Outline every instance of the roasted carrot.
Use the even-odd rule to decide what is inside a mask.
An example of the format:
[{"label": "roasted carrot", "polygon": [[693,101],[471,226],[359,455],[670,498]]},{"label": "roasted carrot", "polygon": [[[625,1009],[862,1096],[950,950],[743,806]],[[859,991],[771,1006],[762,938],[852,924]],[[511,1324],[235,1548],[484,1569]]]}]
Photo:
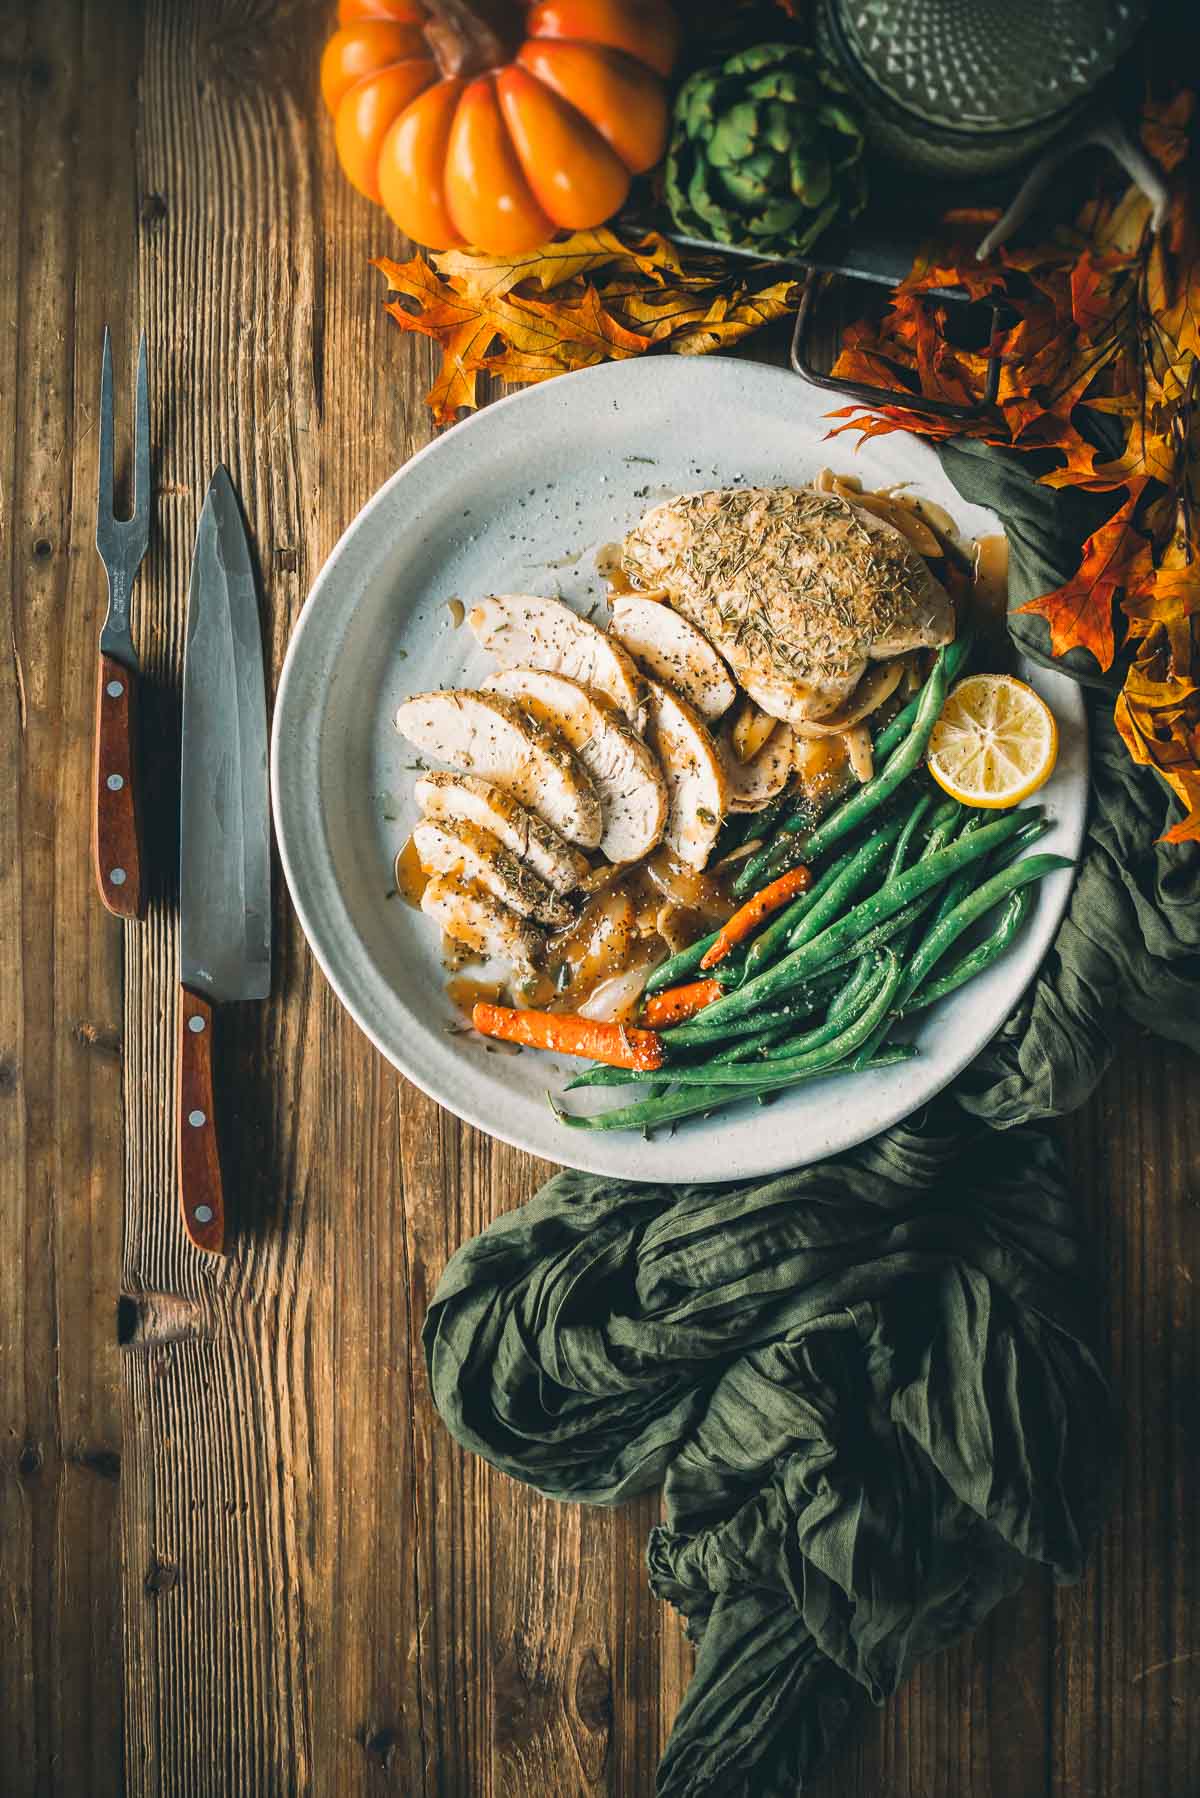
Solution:
[{"label": "roasted carrot", "polygon": [[788,871],[763,888],[734,913],[721,929],[715,940],[699,962],[702,971],[718,964],[766,918],[806,890],[811,883],[811,871],[807,866],[801,865]]},{"label": "roasted carrot", "polygon": [[516,1009],[480,1002],[473,1007],[472,1024],[480,1034],[528,1046],[587,1058],[607,1065],[649,1072],[661,1067],[664,1058],[662,1040],[652,1031],[618,1023],[595,1020],[574,1014],[560,1014],[528,1009]]},{"label": "roasted carrot", "polygon": [[722,996],[725,990],[721,983],[713,978],[678,985],[648,996],[645,1001],[642,1014],[644,1025],[656,1029],[685,1021]]}]

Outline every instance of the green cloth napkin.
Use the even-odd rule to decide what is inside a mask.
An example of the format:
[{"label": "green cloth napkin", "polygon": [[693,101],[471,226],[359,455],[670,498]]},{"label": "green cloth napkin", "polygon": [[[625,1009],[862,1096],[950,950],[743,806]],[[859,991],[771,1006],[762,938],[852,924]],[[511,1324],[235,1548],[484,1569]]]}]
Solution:
[{"label": "green cloth napkin", "polygon": [[[553,1498],[609,1505],[661,1483],[667,1517],[648,1543],[650,1586],[679,1610],[698,1649],[696,1668],[657,1775],[660,1798],[795,1798],[862,1694],[880,1703],[924,1656],[972,1628],[1039,1563],[1064,1582],[1077,1579],[1111,1479],[1115,1431],[1094,1341],[1094,1288],[1053,1135],[1033,1124],[1083,1103],[1111,1057],[1119,1014],[1200,1048],[1200,851],[1157,844],[1174,805],[1154,775],[1132,765],[1099,698],[1092,703],[1093,800],[1084,860],[1067,915],[1036,982],[990,1047],[927,1111],[842,1156],[770,1181],[672,1188],[564,1172],[454,1255],[433,1298],[423,1333],[435,1404],[458,1442]],[[1010,536],[1012,604],[1058,583],[1077,561],[1081,520],[1009,458],[973,444],[949,446],[944,463],[963,495],[1001,511]]]}]

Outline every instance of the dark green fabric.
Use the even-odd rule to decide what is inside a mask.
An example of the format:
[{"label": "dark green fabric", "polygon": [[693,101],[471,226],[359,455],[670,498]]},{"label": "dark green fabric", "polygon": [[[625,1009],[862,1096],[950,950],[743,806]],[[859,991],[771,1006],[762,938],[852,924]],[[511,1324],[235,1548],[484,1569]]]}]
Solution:
[{"label": "dark green fabric", "polygon": [[[970,1629],[1037,1564],[1073,1581],[1102,1508],[1115,1454],[1112,1417],[1092,1335],[1094,1290],[1053,1137],[1033,1123],[1083,1102],[1109,1060],[1120,1014],[1200,1048],[1200,851],[1155,844],[1171,815],[1160,783],[1128,760],[1100,700],[1093,704],[1093,806],[1083,867],[1055,946],[1017,1013],[956,1085],[923,1113],[840,1158],[769,1181],[683,1189],[619,1182],[567,1171],[452,1257],[429,1310],[424,1337],[434,1399],[455,1439],[510,1474],[557,1498],[607,1505],[661,1483],[667,1517],[648,1544],[650,1585],[681,1612],[698,1650],[696,1669],[658,1773],[660,1798],[794,1798],[861,1696],[881,1702],[920,1658]],[[971,445],[946,454],[960,490],[1001,510],[1013,542],[1013,604],[1073,570],[1081,526],[1009,460]]]}]

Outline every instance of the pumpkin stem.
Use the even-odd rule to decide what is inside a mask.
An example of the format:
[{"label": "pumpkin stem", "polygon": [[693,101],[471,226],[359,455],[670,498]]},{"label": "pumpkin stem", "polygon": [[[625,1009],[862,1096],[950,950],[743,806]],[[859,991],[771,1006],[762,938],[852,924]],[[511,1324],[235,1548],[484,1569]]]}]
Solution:
[{"label": "pumpkin stem", "polygon": [[424,0],[430,16],[423,27],[425,36],[443,79],[468,78],[509,62],[520,40],[521,32],[517,11],[511,0]]}]

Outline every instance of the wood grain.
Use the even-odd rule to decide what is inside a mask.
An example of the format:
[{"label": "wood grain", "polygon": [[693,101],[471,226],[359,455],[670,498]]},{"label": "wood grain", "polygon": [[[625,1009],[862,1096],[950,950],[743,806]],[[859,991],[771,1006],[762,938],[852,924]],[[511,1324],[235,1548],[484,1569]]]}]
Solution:
[{"label": "wood grain", "polygon": [[104,905],[115,915],[133,921],[144,915],[146,901],[140,779],[138,677],[109,655],[98,656],[94,734],[92,847],[96,883]]},{"label": "wood grain", "polygon": [[[418,1338],[429,1295],[456,1244],[532,1194],[546,1167],[463,1127],[397,1078],[349,1023],[315,969],[276,880],[276,989],[269,1005],[233,1008],[220,1048],[227,1072],[226,1177],[239,1231],[225,1259],[196,1255],[177,1216],[175,1119],[178,712],[187,576],[200,501],[217,459],[230,464],[255,538],[265,602],[269,685],[309,583],[346,523],[386,476],[428,438],[429,349],[383,317],[370,256],[400,251],[386,221],[339,178],[314,92],[325,14],[302,0],[50,0],[34,14],[0,0],[0,691],[0,752],[9,804],[0,821],[0,1225],[20,1253],[0,1256],[0,1760],[5,1793],[451,1798],[645,1798],[692,1661],[675,1617],[648,1597],[642,1554],[657,1498],[612,1513],[554,1506],[458,1452],[431,1410]],[[1069,1152],[1109,1293],[1126,1442],[1117,1507],[1087,1581],[1058,1595],[1036,1581],[878,1713],[865,1709],[814,1791],[825,1798],[1174,1798],[1200,1790],[1195,1577],[1200,1150],[1196,1066],[1179,1052],[1130,1038],[1095,1103],[1067,1127]],[[145,811],[153,857],[147,922],[125,935],[96,902],[87,846],[96,610],[94,408],[105,319],[121,360],[148,327],[156,522],[134,603],[144,675]]]},{"label": "wood grain", "polygon": [[[96,646],[103,610],[103,577],[94,548],[99,353],[108,305],[128,288],[131,248],[132,133],[123,107],[136,78],[135,34],[124,11],[55,0],[35,8],[0,3],[0,801],[0,1481],[0,1784],[6,1792],[117,1794],[122,1788],[121,1649],[118,1528],[122,1451],[116,1319],[123,1165],[122,1134],[121,928],[98,903],[90,857],[92,733]],[[119,315],[114,346],[121,369],[131,341]]]}]

